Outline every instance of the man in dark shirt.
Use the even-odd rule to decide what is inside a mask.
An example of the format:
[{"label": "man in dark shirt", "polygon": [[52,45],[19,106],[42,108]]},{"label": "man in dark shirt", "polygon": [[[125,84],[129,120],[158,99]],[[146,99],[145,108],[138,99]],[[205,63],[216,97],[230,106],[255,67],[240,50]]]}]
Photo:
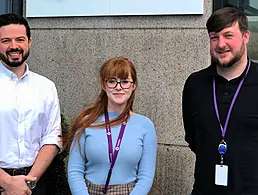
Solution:
[{"label": "man in dark shirt", "polygon": [[248,20],[244,13],[239,9],[230,7],[226,7],[215,12],[211,15],[206,24],[210,40],[211,65],[209,67],[190,75],[185,84],[183,94],[183,116],[185,131],[185,139],[188,143],[190,148],[196,155],[195,170],[195,180],[192,193],[194,195],[258,195],[258,66],[247,57],[247,46],[250,34],[248,30]]}]

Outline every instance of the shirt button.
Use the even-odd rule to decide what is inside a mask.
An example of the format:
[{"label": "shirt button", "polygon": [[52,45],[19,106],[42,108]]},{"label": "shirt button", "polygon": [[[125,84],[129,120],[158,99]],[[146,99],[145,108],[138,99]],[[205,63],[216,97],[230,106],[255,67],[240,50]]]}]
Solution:
[{"label": "shirt button", "polygon": [[227,96],[228,94],[228,92],[226,92],[223,94]]}]

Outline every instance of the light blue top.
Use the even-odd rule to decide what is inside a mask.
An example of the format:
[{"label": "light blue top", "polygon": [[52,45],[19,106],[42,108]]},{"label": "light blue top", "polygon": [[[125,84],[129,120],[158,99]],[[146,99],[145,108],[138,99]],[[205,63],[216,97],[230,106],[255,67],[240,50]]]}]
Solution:
[{"label": "light blue top", "polygon": [[[132,114],[126,126],[117,159],[115,163],[109,185],[116,184],[127,184],[133,182],[137,179],[138,180],[130,195],[147,195],[152,185],[155,171],[157,143],[155,129],[151,120],[144,116],[137,114]],[[78,142],[74,142],[71,148],[68,163],[68,180],[71,191],[73,195],[88,195],[87,187],[85,183],[85,179],[95,184],[105,184],[110,165],[108,154],[108,143],[105,128],[87,128],[84,132],[80,139],[81,149],[81,154],[79,149]],[[116,125],[118,126],[111,127],[113,148],[115,146],[121,125]],[[118,116],[119,114],[115,112],[109,112],[109,116],[110,120]],[[99,122],[105,120],[103,115],[96,121]]]}]

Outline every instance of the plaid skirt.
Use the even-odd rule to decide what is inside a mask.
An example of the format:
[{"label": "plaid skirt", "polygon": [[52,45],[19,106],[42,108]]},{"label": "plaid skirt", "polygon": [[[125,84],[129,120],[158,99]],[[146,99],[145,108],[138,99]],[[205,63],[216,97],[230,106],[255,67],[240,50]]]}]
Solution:
[{"label": "plaid skirt", "polygon": [[[132,191],[135,186],[136,182],[134,182],[129,184],[125,184],[109,185],[108,188],[107,195],[129,195],[131,191]],[[105,185],[99,184],[94,184],[86,180],[86,184],[88,188],[88,193],[91,195],[104,195],[103,190]]]}]

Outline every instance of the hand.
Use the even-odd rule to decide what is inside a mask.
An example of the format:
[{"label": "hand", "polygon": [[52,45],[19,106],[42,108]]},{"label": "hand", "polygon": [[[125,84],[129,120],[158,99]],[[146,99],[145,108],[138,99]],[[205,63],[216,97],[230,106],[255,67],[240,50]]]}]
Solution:
[{"label": "hand", "polygon": [[17,175],[19,176],[11,176],[9,180],[7,181],[5,186],[3,186],[4,190],[4,192],[2,192],[2,195],[31,195],[32,193],[32,192],[28,187],[26,181],[34,181],[37,179],[34,177],[22,175]]}]

